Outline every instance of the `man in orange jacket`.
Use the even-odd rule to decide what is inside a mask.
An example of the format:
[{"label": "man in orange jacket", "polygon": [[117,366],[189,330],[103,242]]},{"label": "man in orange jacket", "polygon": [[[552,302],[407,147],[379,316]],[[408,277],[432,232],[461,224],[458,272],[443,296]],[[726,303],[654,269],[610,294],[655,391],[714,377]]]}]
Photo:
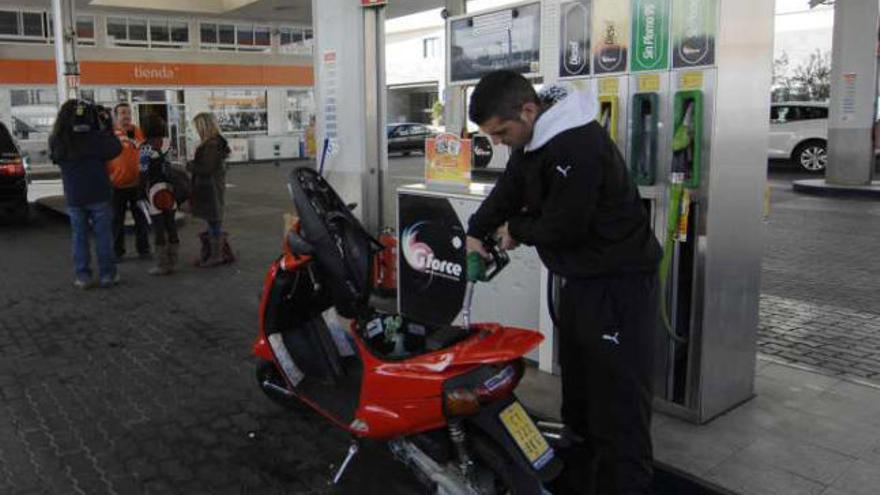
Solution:
[{"label": "man in orange jacket", "polygon": [[136,247],[141,258],[151,257],[148,233],[149,225],[145,213],[137,202],[145,197],[140,182],[139,159],[138,145],[144,140],[141,130],[132,123],[132,110],[128,103],[121,102],[114,109],[114,130],[122,145],[122,152],[114,159],[108,163],[108,173],[114,189],[113,200],[114,220],[113,224],[114,248],[117,258],[120,262],[125,256],[125,245],[124,222],[127,209],[131,211],[135,223]]}]

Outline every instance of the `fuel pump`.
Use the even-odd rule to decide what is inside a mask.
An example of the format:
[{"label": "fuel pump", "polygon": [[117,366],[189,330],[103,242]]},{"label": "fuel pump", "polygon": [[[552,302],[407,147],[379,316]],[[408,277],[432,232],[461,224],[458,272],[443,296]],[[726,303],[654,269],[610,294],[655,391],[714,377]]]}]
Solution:
[{"label": "fuel pump", "polygon": [[632,131],[630,143],[630,168],[632,176],[638,185],[649,186],[655,184],[656,178],[658,142],[659,107],[659,95],[655,93],[640,93],[633,96],[632,105]]},{"label": "fuel pump", "polygon": [[703,96],[701,90],[689,90],[676,93],[674,103],[674,118],[675,126],[673,138],[673,155],[672,174],[679,173],[683,174],[683,181],[687,188],[694,189],[700,187],[700,178],[702,151],[703,106]]},{"label": "fuel pump", "polygon": [[603,95],[598,98],[600,108],[598,121],[605,129],[609,134],[613,141],[618,142],[618,126],[619,98],[615,95]]}]

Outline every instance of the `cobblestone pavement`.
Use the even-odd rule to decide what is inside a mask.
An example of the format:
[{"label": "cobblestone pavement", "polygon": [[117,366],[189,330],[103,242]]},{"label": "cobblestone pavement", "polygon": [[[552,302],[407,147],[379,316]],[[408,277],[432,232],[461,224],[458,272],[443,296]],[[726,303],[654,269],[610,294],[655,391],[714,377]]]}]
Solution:
[{"label": "cobblestone pavement", "polygon": [[876,250],[880,240],[880,202],[861,199],[823,198],[794,194],[790,187],[791,180],[805,176],[786,171],[772,170],[770,176],[772,207],[765,234],[765,247],[762,272],[761,327],[759,334],[759,351],[780,360],[805,365],[831,373],[880,383],[880,264]]},{"label": "cobblestone pavement", "polygon": [[[229,175],[227,226],[241,260],[233,266],[204,270],[186,266],[169,279],[148,277],[148,262],[129,260],[119,266],[124,282],[115,289],[80,292],[73,289],[68,227],[63,218],[38,212],[28,227],[0,226],[0,494],[197,494],[424,493],[412,477],[377,446],[368,445],[356,459],[341,488],[331,489],[326,483],[348,447],[348,437],[310,413],[283,411],[262,396],[256,385],[249,350],[256,333],[258,290],[266,268],[281,246],[282,214],[290,208],[284,184],[290,165],[233,167]],[[773,213],[768,224],[763,279],[761,350],[778,358],[880,382],[876,356],[880,353],[880,301],[875,297],[880,279],[872,248],[877,245],[880,204],[795,196],[783,188],[785,177],[774,183]],[[200,223],[191,220],[182,227],[183,259],[194,256]]]},{"label": "cobblestone pavement", "polygon": [[[172,278],[148,277],[149,262],[129,260],[119,266],[123,284],[113,289],[81,292],[73,288],[68,226],[63,218],[37,211],[28,227],[0,226],[0,494],[227,494],[288,494],[333,493],[327,482],[348,448],[348,437],[311,413],[283,411],[258,391],[249,350],[257,330],[257,295],[265,270],[280,248],[283,214],[289,204],[283,184],[289,167],[233,167],[229,175],[227,227],[241,259],[236,265],[207,270],[184,265]],[[341,489],[340,493],[422,493],[420,487],[377,446],[367,446],[355,461]],[[196,235],[204,226],[192,220],[182,227],[183,260],[195,256]],[[388,487],[389,472],[398,479],[393,490]]]}]

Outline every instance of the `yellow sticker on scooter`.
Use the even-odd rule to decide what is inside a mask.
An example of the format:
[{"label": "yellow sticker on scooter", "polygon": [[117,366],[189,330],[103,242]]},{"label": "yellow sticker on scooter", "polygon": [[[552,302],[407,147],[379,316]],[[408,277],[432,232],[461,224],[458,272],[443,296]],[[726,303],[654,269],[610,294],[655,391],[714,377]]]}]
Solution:
[{"label": "yellow sticker on scooter", "polygon": [[536,469],[540,469],[553,458],[553,451],[532,420],[519,402],[514,402],[499,414],[499,418],[507,431],[528,460]]}]

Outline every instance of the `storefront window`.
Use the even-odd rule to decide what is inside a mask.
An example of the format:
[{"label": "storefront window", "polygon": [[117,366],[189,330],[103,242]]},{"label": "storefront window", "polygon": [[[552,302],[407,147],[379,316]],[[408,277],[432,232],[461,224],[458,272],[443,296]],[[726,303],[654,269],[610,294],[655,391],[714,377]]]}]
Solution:
[{"label": "storefront window", "polygon": [[108,17],[106,21],[107,34],[111,41],[120,41],[127,40],[127,24],[125,18]]},{"label": "storefront window", "polygon": [[208,23],[200,23],[200,45],[203,50],[217,50],[259,52],[269,52],[271,45],[271,29],[267,26],[263,26],[247,24],[236,25]]},{"label": "storefront window", "polygon": [[185,44],[189,44],[189,27],[187,23],[178,21],[173,21],[168,25],[170,25],[171,37],[171,41],[175,43]]},{"label": "storefront window", "polygon": [[149,19],[116,17],[108,17],[106,21],[108,40],[111,45],[123,47],[175,48],[183,48],[189,45],[189,25],[185,22],[166,19],[153,18]]},{"label": "storefront window", "polygon": [[128,40],[132,42],[147,42],[148,40],[147,21],[142,19],[128,19]]},{"label": "storefront window", "polygon": [[[31,43],[42,44],[46,43],[51,44],[54,40],[53,21],[51,13],[44,11],[30,11],[0,10],[0,42]],[[87,15],[77,15],[76,20],[76,28],[79,45],[95,46],[95,38],[94,17]]]},{"label": "storefront window", "polygon": [[162,102],[166,101],[167,97],[165,90],[131,90],[131,101],[136,102]]},{"label": "storefront window", "polygon": [[224,134],[240,135],[255,134],[266,134],[268,130],[266,95],[266,90],[213,90],[209,92],[208,101],[210,109],[217,119]]},{"label": "storefront window", "polygon": [[253,26],[236,26],[237,36],[237,41],[239,45],[246,46],[253,46]]},{"label": "storefront window", "polygon": [[312,32],[311,28],[295,27],[283,27],[279,29],[279,41],[280,51],[283,53],[308,55],[312,53],[313,47],[312,36]]},{"label": "storefront window", "polygon": [[82,44],[95,45],[95,21],[93,16],[77,16],[76,25],[77,38],[79,43]]},{"label": "storefront window", "polygon": [[217,33],[217,24],[206,24],[202,23],[200,26],[200,40],[202,44],[215,44],[218,42]]},{"label": "storefront window", "polygon": [[151,41],[156,42],[166,42],[166,43],[170,41],[170,35],[169,26],[165,23],[157,22],[153,21],[155,22],[150,22],[150,37]]},{"label": "storefront window", "polygon": [[20,35],[18,23],[18,12],[2,10],[4,11],[0,11],[0,35],[10,35],[15,36]]},{"label": "storefront window", "polygon": [[29,12],[22,12],[23,33],[25,36],[38,37],[45,37],[43,16],[41,13]]},{"label": "storefront window", "polygon": [[0,10],[0,41],[31,43],[46,43],[48,39],[46,19],[46,13],[39,11],[30,11]]},{"label": "storefront window", "polygon": [[235,45],[235,29],[233,25],[224,25],[222,24],[218,26],[218,31],[219,35],[218,39],[218,43],[222,45]]},{"label": "storefront window", "polygon": [[298,132],[305,131],[315,113],[314,94],[312,89],[303,89],[301,90],[288,90],[287,95],[287,132]]}]

